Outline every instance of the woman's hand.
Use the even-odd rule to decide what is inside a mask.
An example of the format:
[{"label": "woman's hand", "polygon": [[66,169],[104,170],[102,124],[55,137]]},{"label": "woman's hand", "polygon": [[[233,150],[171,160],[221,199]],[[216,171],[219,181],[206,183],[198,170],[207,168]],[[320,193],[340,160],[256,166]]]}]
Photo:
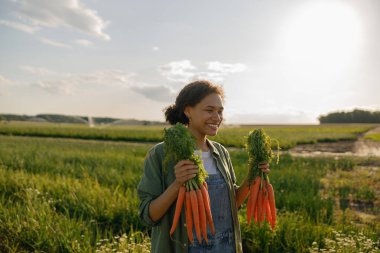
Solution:
[{"label": "woman's hand", "polygon": [[181,185],[188,180],[196,176],[198,169],[196,165],[192,161],[188,160],[182,160],[177,163],[174,168],[175,177],[176,177],[175,181],[158,197],[151,202],[149,206],[149,215],[153,221],[158,221],[162,217],[163,217],[172,204],[174,203],[178,196],[178,192]]},{"label": "woman's hand", "polygon": [[[241,205],[244,201],[248,195],[249,191],[249,184],[248,180],[249,176],[247,174],[247,176],[243,181],[240,187],[235,191],[236,201],[237,206],[239,209]],[[270,169],[269,168],[269,164],[266,162],[262,162],[264,163],[259,163],[258,168],[262,170],[263,173],[269,173]]]},{"label": "woman's hand", "polygon": [[181,185],[184,183],[188,180],[195,177],[198,171],[198,166],[193,163],[195,162],[188,160],[181,160],[175,165],[174,170],[176,181],[179,184],[177,185]]},{"label": "woman's hand", "polygon": [[269,173],[270,169],[269,168],[269,164],[266,162],[262,162],[264,163],[259,163],[259,166],[258,166],[260,170],[261,168],[262,172],[267,173]]}]

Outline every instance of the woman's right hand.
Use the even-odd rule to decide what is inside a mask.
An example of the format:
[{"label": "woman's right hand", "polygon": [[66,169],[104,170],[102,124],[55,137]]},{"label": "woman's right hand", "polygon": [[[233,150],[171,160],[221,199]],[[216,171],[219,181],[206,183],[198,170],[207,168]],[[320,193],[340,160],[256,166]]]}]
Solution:
[{"label": "woman's right hand", "polygon": [[177,185],[182,185],[188,180],[195,177],[198,171],[198,166],[193,163],[195,162],[188,160],[181,160],[175,165],[174,170],[176,181],[179,184]]},{"label": "woman's right hand", "polygon": [[175,165],[174,170],[175,176],[176,178],[172,184],[158,197],[153,200],[149,206],[149,213],[150,217],[153,221],[157,221],[163,217],[172,204],[176,201],[181,184],[182,185],[188,180],[196,176],[198,169],[196,165],[192,161],[188,160],[181,160]]}]

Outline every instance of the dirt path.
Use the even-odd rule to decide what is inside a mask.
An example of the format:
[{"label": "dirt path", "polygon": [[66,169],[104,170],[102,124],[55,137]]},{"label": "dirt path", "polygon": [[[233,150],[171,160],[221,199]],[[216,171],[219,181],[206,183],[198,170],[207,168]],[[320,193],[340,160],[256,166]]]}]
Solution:
[{"label": "dirt path", "polygon": [[321,143],[311,144],[299,145],[293,148],[288,151],[291,155],[296,156],[303,156],[307,157],[314,156],[349,156],[372,157],[370,156],[380,157],[380,142],[376,142],[371,140],[364,139],[365,135],[373,133],[380,133],[380,126],[369,131],[364,134],[356,141],[342,141],[330,143]]},{"label": "dirt path", "polygon": [[[358,138],[360,139],[354,143],[353,151],[355,155],[362,156],[375,156],[380,157],[380,143],[366,139],[362,138]],[[371,130],[367,132],[364,136],[368,134],[376,133],[380,133],[380,126],[376,128]]]}]

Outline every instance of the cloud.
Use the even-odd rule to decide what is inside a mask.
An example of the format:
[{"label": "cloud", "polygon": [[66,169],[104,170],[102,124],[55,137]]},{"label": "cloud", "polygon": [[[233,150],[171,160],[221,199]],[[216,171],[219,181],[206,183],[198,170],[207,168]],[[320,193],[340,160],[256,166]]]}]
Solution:
[{"label": "cloud", "polygon": [[207,62],[207,69],[214,72],[226,74],[229,73],[234,73],[246,71],[247,67],[245,64],[238,63],[236,64],[232,64],[222,63],[218,61],[213,61],[211,62]]},{"label": "cloud", "polygon": [[98,86],[129,86],[133,84],[132,77],[136,74],[132,73],[128,73],[124,71],[115,69],[106,69],[98,70],[88,73],[83,73],[75,74],[62,72],[58,72],[44,67],[39,67],[27,65],[20,65],[19,68],[27,72],[37,76],[50,78],[53,81],[44,81],[45,84],[51,82],[56,83],[60,80],[67,81],[81,85]]},{"label": "cloud", "polygon": [[127,72],[115,69],[108,69],[98,70],[88,73],[73,74],[54,71],[43,67],[37,67],[26,65],[21,65],[20,68],[30,73],[40,77],[39,80],[32,83],[33,86],[47,91],[51,93],[66,95],[72,95],[80,91],[85,91],[97,87],[130,87],[136,83],[133,79],[134,73]]},{"label": "cloud", "polygon": [[196,71],[197,67],[196,67],[188,60],[184,60],[180,61],[174,61],[159,67],[159,71],[164,77],[170,81],[175,82],[185,83],[194,80],[201,79],[205,79],[210,80],[216,82],[222,82],[227,76],[231,74],[245,71],[248,67],[246,65],[241,63],[233,64],[223,63],[216,61],[206,62],[206,69],[202,70]]},{"label": "cloud", "polygon": [[32,26],[17,22],[4,20],[0,20],[0,24],[3,25],[19,30],[20,30],[24,32],[32,34],[41,29],[37,26]]},{"label": "cloud", "polygon": [[197,74],[196,72],[192,78],[194,80],[198,80],[203,79],[212,81],[217,82],[222,82],[225,78],[226,74],[221,73],[217,72],[198,72]]},{"label": "cloud", "polygon": [[155,51],[159,51],[161,49],[157,46],[155,46],[151,48],[153,49],[151,50]]},{"label": "cloud", "polygon": [[39,37],[39,39],[42,43],[56,47],[69,49],[73,48],[71,46],[63,43],[48,39],[43,37]]},{"label": "cloud", "polygon": [[132,90],[143,95],[144,96],[150,99],[155,101],[166,102],[173,101],[176,95],[176,91],[175,91],[171,88],[170,87],[161,85],[162,86],[153,86],[144,85],[140,86],[135,86],[131,87]]},{"label": "cloud", "polygon": [[[135,74],[131,72],[127,72],[119,69],[102,69],[87,73],[79,73],[75,74],[55,71],[44,67],[39,67],[27,65],[20,65],[19,68],[36,76],[39,80],[34,81],[31,85],[35,87],[46,91],[53,94],[66,95],[74,95],[80,92],[84,92],[99,87],[109,88],[118,87],[128,89],[144,96],[145,97],[154,101],[165,102],[173,101],[177,92],[170,87],[162,85],[157,85],[155,86],[144,83],[140,83],[134,80]],[[1,84],[1,80],[8,80],[0,76],[0,86]]]},{"label": "cloud", "polygon": [[104,40],[110,40],[110,36],[104,32],[109,22],[103,20],[96,11],[88,8],[77,0],[62,0],[58,1],[42,0],[20,0],[18,1],[14,1],[13,10],[14,15],[20,22],[1,20],[0,24],[6,25],[10,27],[30,33],[34,33],[42,27],[55,28],[60,28],[62,27],[74,30],[97,37]]},{"label": "cloud", "polygon": [[112,87],[119,86],[126,87],[130,86],[135,83],[132,79],[135,74],[130,72],[128,73],[124,71],[115,69],[106,69],[102,70],[98,70],[94,72],[86,74],[81,74],[71,77],[74,79],[83,84],[89,85],[108,86],[114,86]]},{"label": "cloud", "polygon": [[9,85],[10,85],[14,82],[12,80],[8,79],[1,75],[0,76],[0,85],[4,86]]},{"label": "cloud", "polygon": [[74,92],[74,88],[75,84],[70,80],[61,80],[45,81],[41,81],[41,80],[31,84],[37,87],[47,91],[54,94],[68,95],[72,95],[76,92]]},{"label": "cloud", "polygon": [[84,47],[89,47],[93,45],[93,42],[87,40],[81,39],[77,39],[79,40],[76,40],[73,42]]},{"label": "cloud", "polygon": [[193,70],[197,68],[194,67],[189,60],[183,60],[181,61],[174,61],[159,67],[159,72],[165,77],[169,80],[175,82],[186,82],[195,76]]},{"label": "cloud", "polygon": [[46,68],[40,67],[36,67],[28,65],[20,65],[19,68],[25,71],[35,75],[44,76],[55,75],[59,75],[59,73]]},{"label": "cloud", "polygon": [[10,86],[15,82],[1,75],[0,76],[0,96],[6,95],[6,90],[5,90],[7,86]]}]

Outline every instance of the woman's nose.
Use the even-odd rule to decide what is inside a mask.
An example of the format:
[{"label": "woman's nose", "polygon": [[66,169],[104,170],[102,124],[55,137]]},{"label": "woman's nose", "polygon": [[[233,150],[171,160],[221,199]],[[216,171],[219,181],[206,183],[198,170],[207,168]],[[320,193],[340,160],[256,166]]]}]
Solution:
[{"label": "woman's nose", "polygon": [[213,119],[218,119],[216,120],[221,121],[223,117],[222,116],[222,115],[217,112],[213,113]]}]

